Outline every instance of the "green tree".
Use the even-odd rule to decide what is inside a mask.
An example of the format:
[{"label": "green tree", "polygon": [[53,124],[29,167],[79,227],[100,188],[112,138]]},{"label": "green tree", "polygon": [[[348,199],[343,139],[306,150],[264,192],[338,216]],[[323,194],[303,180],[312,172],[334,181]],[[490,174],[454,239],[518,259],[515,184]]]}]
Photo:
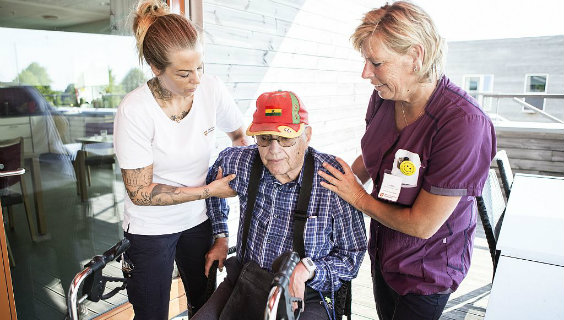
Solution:
[{"label": "green tree", "polygon": [[124,94],[123,88],[121,84],[116,85],[115,77],[113,74],[111,69],[109,67],[108,72],[108,84],[105,89],[106,94],[102,96],[102,103],[100,107],[107,108],[116,108],[119,104],[122,98],[123,92]]},{"label": "green tree", "polygon": [[116,90],[115,81],[115,77],[112,73],[112,69],[108,68],[108,84],[105,88],[105,92],[108,93],[114,93]]},{"label": "green tree", "polygon": [[145,76],[142,70],[138,68],[131,68],[121,82],[121,84],[123,88],[126,93],[129,92],[133,90],[145,82],[146,80]]},{"label": "green tree", "polygon": [[77,106],[79,106],[77,99],[75,85],[72,83],[66,87],[62,100],[64,105]]},{"label": "green tree", "polygon": [[37,63],[33,62],[27,67],[21,71],[13,81],[19,84],[24,85],[29,85],[38,87],[40,86],[49,87],[52,81],[49,76],[46,69]]},{"label": "green tree", "polygon": [[52,90],[51,89],[50,85],[52,81],[49,76],[46,69],[37,63],[33,62],[19,73],[13,82],[17,83],[21,85],[25,85],[34,86],[47,100],[53,104],[58,105],[60,101],[57,100],[56,97],[57,92]]}]

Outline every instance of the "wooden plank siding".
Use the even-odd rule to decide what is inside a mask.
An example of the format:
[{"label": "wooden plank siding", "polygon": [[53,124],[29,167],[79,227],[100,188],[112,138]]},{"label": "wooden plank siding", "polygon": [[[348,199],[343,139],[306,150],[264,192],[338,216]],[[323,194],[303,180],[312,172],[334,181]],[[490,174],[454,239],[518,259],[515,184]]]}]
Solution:
[{"label": "wooden plank siding", "polygon": [[497,127],[496,130],[498,140],[497,142],[498,150],[506,150],[513,173],[527,173],[558,176],[564,176],[564,133],[557,131],[542,130],[534,131],[517,129],[513,129]]},{"label": "wooden plank siding", "polygon": [[[251,120],[256,98],[263,92],[277,90],[292,90],[299,96],[310,113],[310,123],[314,131],[311,145],[321,151],[336,154],[349,161],[360,152],[359,144],[364,128],[364,115],[372,89],[371,85],[360,76],[363,65],[361,55],[352,48],[349,38],[364,13],[373,7],[368,1],[358,1],[345,6],[339,1],[304,0],[286,1],[245,1],[241,0],[229,1],[215,0],[203,2],[205,57],[205,72],[221,78],[232,93],[239,107],[245,115],[246,126]],[[218,143],[220,147],[229,145],[225,138]]]}]

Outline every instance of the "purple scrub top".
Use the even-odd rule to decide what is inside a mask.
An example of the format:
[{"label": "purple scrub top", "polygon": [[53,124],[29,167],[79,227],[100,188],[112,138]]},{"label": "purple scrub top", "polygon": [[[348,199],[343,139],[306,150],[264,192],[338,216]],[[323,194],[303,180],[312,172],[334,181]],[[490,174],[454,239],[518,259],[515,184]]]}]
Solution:
[{"label": "purple scrub top", "polygon": [[381,99],[375,90],[370,100],[366,117],[366,131],[361,141],[364,164],[374,183],[373,197],[382,201],[378,196],[385,173],[391,173],[393,166],[398,166],[402,160],[396,159],[396,151],[402,149],[419,158],[420,164],[412,183],[402,185],[396,204],[409,206],[413,204],[421,188],[435,195],[461,196],[460,202],[447,220],[431,238],[424,240],[390,229],[374,220],[371,221],[368,250],[373,262],[379,261],[384,279],[400,295],[411,293],[427,295],[438,293],[454,292],[467,273],[470,265],[477,215],[475,196],[480,195],[492,160],[496,152],[496,140],[494,128],[489,117],[481,110],[477,101],[443,75],[429,100],[421,117],[400,131],[396,128],[395,120],[394,101]]}]

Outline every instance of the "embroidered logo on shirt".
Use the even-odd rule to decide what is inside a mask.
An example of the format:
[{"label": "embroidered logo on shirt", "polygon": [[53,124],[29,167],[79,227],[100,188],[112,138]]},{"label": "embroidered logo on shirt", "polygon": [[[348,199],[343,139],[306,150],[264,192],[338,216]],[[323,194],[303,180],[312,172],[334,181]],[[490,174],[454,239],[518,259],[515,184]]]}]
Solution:
[{"label": "embroidered logo on shirt", "polygon": [[211,126],[213,127],[211,127],[204,131],[204,135],[207,136],[207,135],[215,130],[215,127]]}]

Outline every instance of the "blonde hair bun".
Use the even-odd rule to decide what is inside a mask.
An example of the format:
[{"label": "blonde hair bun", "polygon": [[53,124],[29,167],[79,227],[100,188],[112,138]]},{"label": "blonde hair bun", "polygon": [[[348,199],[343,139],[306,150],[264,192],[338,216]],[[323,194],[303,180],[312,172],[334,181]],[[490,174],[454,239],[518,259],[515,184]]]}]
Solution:
[{"label": "blonde hair bun", "polygon": [[169,8],[166,3],[160,0],[140,0],[137,5],[137,10],[136,8],[133,24],[133,32],[136,38],[136,44],[139,56],[139,60],[142,61],[143,57],[143,41],[149,28],[158,17],[166,15],[170,13]]}]

